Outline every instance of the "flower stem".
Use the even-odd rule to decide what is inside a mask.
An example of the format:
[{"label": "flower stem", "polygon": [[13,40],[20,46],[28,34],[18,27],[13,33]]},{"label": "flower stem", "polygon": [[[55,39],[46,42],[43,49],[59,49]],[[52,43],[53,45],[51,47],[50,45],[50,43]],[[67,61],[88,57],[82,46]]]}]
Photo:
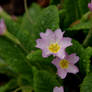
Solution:
[{"label": "flower stem", "polygon": [[[4,35],[4,36],[8,38],[15,43],[21,47],[24,51],[24,53],[25,51],[27,55],[29,52],[30,51],[26,50],[19,40],[13,35],[7,31],[6,31]],[[32,67],[29,61],[27,59],[26,62],[30,68],[31,67]]]},{"label": "flower stem", "polygon": [[27,53],[28,53],[28,52],[21,43],[16,37],[7,31],[6,31],[4,35],[5,36],[11,40],[18,45]]},{"label": "flower stem", "polygon": [[[83,43],[83,46],[86,46],[84,47],[88,46],[89,42],[92,38],[92,26],[91,26],[87,36],[86,37]],[[91,18],[91,25],[92,23],[92,16]]]},{"label": "flower stem", "polygon": [[33,23],[33,22],[31,18],[30,17],[29,12],[27,6],[27,0],[24,0],[24,3],[25,11],[29,20],[32,25]]},{"label": "flower stem", "polygon": [[32,92],[33,89],[29,86],[23,86],[19,88],[18,88],[12,92],[18,92],[23,89],[27,88],[31,89],[30,92]]}]

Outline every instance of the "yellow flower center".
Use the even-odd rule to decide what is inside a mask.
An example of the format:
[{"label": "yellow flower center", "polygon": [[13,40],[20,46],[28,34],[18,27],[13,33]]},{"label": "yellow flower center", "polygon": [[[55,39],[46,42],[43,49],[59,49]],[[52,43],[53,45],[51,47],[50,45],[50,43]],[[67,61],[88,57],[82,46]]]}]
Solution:
[{"label": "yellow flower center", "polygon": [[69,66],[69,62],[67,60],[63,59],[64,60],[61,60],[59,64],[62,69],[67,69]]},{"label": "yellow flower center", "polygon": [[49,49],[49,51],[53,53],[57,53],[60,49],[60,46],[56,43],[52,43],[54,44],[50,44]]}]

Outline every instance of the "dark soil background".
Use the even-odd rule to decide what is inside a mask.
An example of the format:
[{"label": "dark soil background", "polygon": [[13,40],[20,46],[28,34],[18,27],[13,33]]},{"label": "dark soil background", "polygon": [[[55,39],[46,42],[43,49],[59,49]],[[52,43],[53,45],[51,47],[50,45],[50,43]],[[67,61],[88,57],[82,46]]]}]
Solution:
[{"label": "dark soil background", "polygon": [[[25,12],[24,5],[24,0],[0,0],[0,6],[2,6],[4,10],[8,12],[9,14],[13,15],[17,15],[17,16],[21,15]],[[51,0],[27,0],[27,3],[28,7],[34,2],[39,4],[41,7],[45,7],[49,5],[49,1]]]}]

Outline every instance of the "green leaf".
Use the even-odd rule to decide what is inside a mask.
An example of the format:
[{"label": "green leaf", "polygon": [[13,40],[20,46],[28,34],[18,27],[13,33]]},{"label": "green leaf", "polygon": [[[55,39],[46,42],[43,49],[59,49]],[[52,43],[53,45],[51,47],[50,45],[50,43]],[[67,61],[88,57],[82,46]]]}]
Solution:
[{"label": "green leaf", "polygon": [[56,86],[60,86],[60,85],[56,79],[57,78],[50,73],[46,71],[36,71],[34,74],[34,91],[37,92],[53,92],[53,88]]},{"label": "green leaf", "polygon": [[9,64],[6,64],[4,60],[0,58],[0,72],[1,74],[5,74],[9,76],[15,76],[17,74],[13,71],[12,70],[8,65]]},{"label": "green leaf", "polygon": [[[1,43],[0,48],[0,56],[5,62],[5,63],[9,65],[9,67],[14,71],[12,72],[16,72],[22,74],[27,74],[28,75],[29,74],[31,78],[29,79],[33,78],[32,77],[31,73],[32,74],[31,68],[28,64],[28,60],[26,58],[26,53],[21,49],[23,48],[21,48],[15,44],[11,41],[9,40],[11,39],[7,39],[4,37],[0,37],[0,45]],[[0,15],[3,19],[4,18],[8,31],[18,39],[20,40],[18,41],[21,41],[22,45],[26,44],[22,41],[24,40],[20,38],[22,37],[20,36],[21,37],[17,36],[20,30],[18,29],[20,29],[18,24],[12,20],[10,16],[8,15],[3,11],[1,15]],[[24,35],[25,37],[25,34]]]},{"label": "green leaf", "polygon": [[68,30],[75,31],[76,30],[89,29],[90,29],[91,25],[91,21],[84,21],[80,22],[79,24],[77,24],[70,28],[68,28]]},{"label": "green leaf", "polygon": [[18,81],[18,85],[21,87],[25,87],[29,86],[32,87],[31,83],[32,84],[31,82],[33,81],[30,81],[30,77],[29,77],[25,75],[19,75],[18,79],[17,77]]},{"label": "green leaf", "polygon": [[17,36],[24,45],[25,48],[29,51],[35,49],[35,45],[36,43],[35,42],[36,38],[36,34],[38,34],[39,30],[36,29],[38,28],[37,25],[38,17],[41,10],[41,9],[37,4],[33,4],[32,7],[31,6],[28,13],[30,14],[25,14],[23,18],[22,23],[20,29],[20,30],[17,35]]},{"label": "green leaf", "polygon": [[64,23],[65,28],[68,27],[70,27],[68,26],[76,20],[80,18],[80,14],[77,0],[70,0],[72,1],[68,0],[64,0],[64,1],[63,5],[65,10],[66,10],[65,14]]},{"label": "green leaf", "polygon": [[[10,18],[7,18],[7,16],[2,16],[2,18],[4,18],[5,23],[7,27],[7,30],[20,41],[23,47],[28,50],[28,44],[29,44],[28,40],[27,40],[30,35],[29,32],[22,30],[20,33],[20,29],[19,25]],[[21,32],[22,36],[20,34]],[[24,35],[24,36],[23,37],[23,35]],[[25,38],[26,37],[28,38]],[[23,39],[24,39],[24,40],[23,41]]]},{"label": "green leaf", "polygon": [[39,26],[39,31],[41,32],[45,32],[47,28],[54,30],[58,28],[59,28],[59,13],[57,8],[55,8],[57,7],[53,5],[51,6],[50,6],[46,8],[43,10],[42,11],[40,14],[38,21],[39,20],[38,22]]},{"label": "green leaf", "polygon": [[3,18],[7,27],[7,30],[11,33],[16,36],[17,32],[19,31],[19,27],[17,23],[12,20],[11,16],[10,16],[3,10],[0,14],[0,18]]},{"label": "green leaf", "polygon": [[0,37],[0,56],[6,63],[7,65],[8,63],[9,67],[11,67],[12,70],[17,73],[30,75],[30,77],[32,77],[31,73],[32,74],[31,68],[28,64],[28,60],[26,59],[26,55],[24,51],[23,53],[23,50],[13,43],[4,37]]},{"label": "green leaf", "polygon": [[84,0],[86,1],[82,0],[78,0],[79,9],[80,9],[81,16],[86,13],[89,9],[88,8],[88,2],[89,4],[90,0]]},{"label": "green leaf", "polygon": [[53,57],[51,56],[48,58],[44,58],[43,59],[41,50],[37,50],[32,52],[27,56],[27,57],[32,65],[36,67],[41,70],[42,69],[43,69],[50,72],[55,74],[56,68],[52,65],[51,61],[52,63]]},{"label": "green leaf", "polygon": [[85,13],[79,21],[79,23],[72,26],[73,27],[68,28],[69,31],[73,31],[77,30],[77,31],[85,29],[90,29],[91,25],[91,22],[88,18],[90,14],[91,16],[91,12],[86,12],[88,13]]},{"label": "green leaf", "polygon": [[88,74],[90,71],[90,59],[92,55],[92,48],[89,47],[85,49],[83,47],[81,44],[78,44],[80,43],[74,40],[73,41],[72,40],[73,46],[67,48],[67,52],[70,54],[75,53],[80,57],[80,59],[78,63],[79,68],[81,73],[82,73],[82,75]]},{"label": "green leaf", "polygon": [[42,55],[42,51],[40,50],[37,50],[33,51],[29,54],[28,54],[27,58],[32,61],[34,62],[39,61],[37,62],[41,61],[45,62],[43,61],[52,62],[50,61],[54,58],[50,57],[49,59],[47,58],[43,58]]},{"label": "green leaf", "polygon": [[[28,32],[26,32],[23,30],[24,32],[21,32],[22,33],[24,34],[24,36],[21,37],[21,35],[19,36],[19,33],[20,33],[20,27],[19,24],[18,24],[12,20],[11,17],[7,17],[8,15],[4,11],[2,13],[5,13],[5,14],[3,14],[1,15],[1,18],[3,18],[5,22],[8,32],[11,33],[11,35],[15,36],[16,39],[18,39],[20,41],[23,48],[27,49],[27,47],[28,45],[25,43],[25,40],[23,41],[23,37],[25,39],[25,35],[27,35],[27,36],[30,35]],[[28,40],[27,43],[28,43]],[[28,34],[28,35],[27,35]]]},{"label": "green leaf", "polygon": [[27,88],[23,88],[22,92],[32,92],[32,89],[30,88],[25,87]]},{"label": "green leaf", "polygon": [[12,18],[11,17],[10,15],[3,10],[3,8],[1,8],[0,14],[0,18],[4,17],[8,19]]},{"label": "green leaf", "polygon": [[[27,49],[27,51],[30,51],[32,48],[31,48],[31,43],[33,43],[33,41],[32,40],[30,40],[32,38],[31,35],[30,35],[31,33],[27,31],[28,26],[25,25],[26,26],[25,29],[24,29],[23,30],[20,28],[20,25],[15,22],[11,19],[11,17],[7,17],[7,14],[5,12],[2,12],[6,14],[3,14],[1,15],[1,18],[4,18],[5,21],[5,23],[7,27],[7,29],[12,35],[16,36],[16,37],[22,44],[25,49]],[[28,21],[28,19],[25,18],[22,18]],[[23,23],[27,24],[24,20]],[[37,14],[35,14],[36,16]],[[30,23],[27,23],[30,24]],[[33,28],[34,29],[35,27]],[[24,25],[23,26],[24,27]],[[37,8],[38,9],[38,8]],[[34,14],[34,13],[33,14]],[[32,15],[32,14],[31,14]],[[34,15],[33,15],[34,16]],[[26,30],[25,30],[26,29]],[[34,31],[34,30],[33,31]]]},{"label": "green leaf", "polygon": [[35,30],[33,30],[33,25],[34,27],[37,23],[38,18],[40,14],[41,10],[40,6],[39,6],[36,4],[31,4],[33,5],[29,8],[28,12],[29,14],[26,13],[24,14],[21,26],[21,30],[26,30],[31,32]]},{"label": "green leaf", "polygon": [[30,83],[33,81],[30,81],[30,77],[29,77],[25,75],[23,75],[25,76],[21,75],[18,77],[18,81],[17,81],[20,89],[24,92],[30,92],[34,89],[32,87],[34,86],[32,84],[34,83]]},{"label": "green leaf", "polygon": [[[90,71],[90,69],[91,63],[90,65],[91,61],[92,53],[92,48],[90,47],[86,48],[81,54],[81,58],[79,62],[79,66],[81,71],[83,72],[87,71],[86,72],[87,75]],[[86,70],[83,70],[84,69]]]},{"label": "green leaf", "polygon": [[12,71],[12,70],[8,65],[4,64],[0,64],[0,72],[1,74],[5,74],[9,76],[15,76],[16,74],[16,73]]},{"label": "green leaf", "polygon": [[12,79],[14,80],[11,80],[6,84],[2,86],[0,86],[0,92],[10,92],[16,88],[17,86],[16,79]]},{"label": "green leaf", "polygon": [[[59,26],[59,16],[57,8],[54,6],[50,6],[42,10],[38,7],[40,6],[33,5],[31,9],[30,7],[29,13],[31,20],[31,21],[29,19],[27,15],[24,16],[23,22],[21,26],[21,29],[18,34],[18,37],[20,37],[21,41],[25,43],[24,47],[25,46],[26,49],[27,47],[28,51],[36,49],[35,47],[36,43],[36,40],[39,36],[40,32],[45,32],[47,28],[54,30],[58,28]],[[31,22],[32,21],[32,24]]]},{"label": "green leaf", "polygon": [[92,73],[89,73],[84,79],[82,84],[81,85],[80,92],[92,92]]}]

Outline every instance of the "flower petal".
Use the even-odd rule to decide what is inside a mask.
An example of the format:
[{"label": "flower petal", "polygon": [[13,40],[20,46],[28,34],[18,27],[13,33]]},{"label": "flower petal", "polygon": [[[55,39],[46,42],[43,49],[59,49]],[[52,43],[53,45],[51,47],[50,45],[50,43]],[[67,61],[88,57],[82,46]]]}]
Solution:
[{"label": "flower petal", "polygon": [[60,70],[59,68],[57,72],[59,76],[63,79],[66,77],[67,73],[67,71],[63,69],[60,68]]},{"label": "flower petal", "polygon": [[42,55],[43,57],[47,57],[51,55],[51,54],[48,49],[44,49],[43,51],[42,49]]},{"label": "flower petal", "polygon": [[65,53],[65,49],[61,48],[61,50],[55,55],[57,56],[61,59],[64,59],[66,51]]},{"label": "flower petal", "polygon": [[43,49],[47,48],[49,44],[47,40],[43,39],[37,39],[36,42],[37,43],[36,47],[39,48]]},{"label": "flower petal", "polygon": [[62,48],[65,48],[72,45],[72,41],[71,43],[72,39],[68,37],[64,37],[61,41],[61,44]]},{"label": "flower petal", "polygon": [[61,29],[57,29],[55,32],[55,38],[57,42],[61,42],[60,41],[63,37],[64,32],[61,31]]},{"label": "flower petal", "polygon": [[69,64],[69,66],[67,70],[67,72],[75,74],[79,72],[79,70],[75,65]]},{"label": "flower petal", "polygon": [[41,38],[44,39],[48,40],[49,44],[54,43],[56,43],[55,33],[49,29],[48,30],[47,28],[46,33],[40,33]]},{"label": "flower petal", "polygon": [[64,92],[64,88],[62,86],[60,87],[55,87],[53,90],[53,92]]},{"label": "flower petal", "polygon": [[58,68],[59,67],[59,63],[61,59],[57,57],[52,61],[52,65],[53,64]]},{"label": "flower petal", "polygon": [[53,35],[54,32],[52,30],[48,29],[47,28],[46,33],[41,32],[40,35],[41,38],[44,39],[49,39],[50,36]]},{"label": "flower petal", "polygon": [[78,62],[79,60],[79,56],[75,56],[77,55],[74,53],[70,55],[67,55],[66,59],[72,64],[74,64]]},{"label": "flower petal", "polygon": [[92,10],[92,2],[90,3],[88,3],[88,7],[90,10],[91,12]]},{"label": "flower petal", "polygon": [[[65,55],[65,48],[71,45],[72,45],[71,40],[70,38],[63,38],[63,36],[64,32],[63,32],[59,29],[58,29],[54,32],[49,29],[48,30],[47,28],[46,33],[40,33],[41,39],[39,39],[36,41],[37,43],[36,47],[41,49],[42,51],[43,49],[43,56],[46,57],[49,55],[51,55],[51,54],[58,57],[62,59],[64,59]],[[47,51],[49,50],[49,46],[52,46],[51,49],[52,47],[52,50],[56,49],[56,51]]]},{"label": "flower petal", "polygon": [[4,35],[4,34],[6,31],[6,27],[5,23],[3,19],[1,19],[0,22],[0,35]]}]

